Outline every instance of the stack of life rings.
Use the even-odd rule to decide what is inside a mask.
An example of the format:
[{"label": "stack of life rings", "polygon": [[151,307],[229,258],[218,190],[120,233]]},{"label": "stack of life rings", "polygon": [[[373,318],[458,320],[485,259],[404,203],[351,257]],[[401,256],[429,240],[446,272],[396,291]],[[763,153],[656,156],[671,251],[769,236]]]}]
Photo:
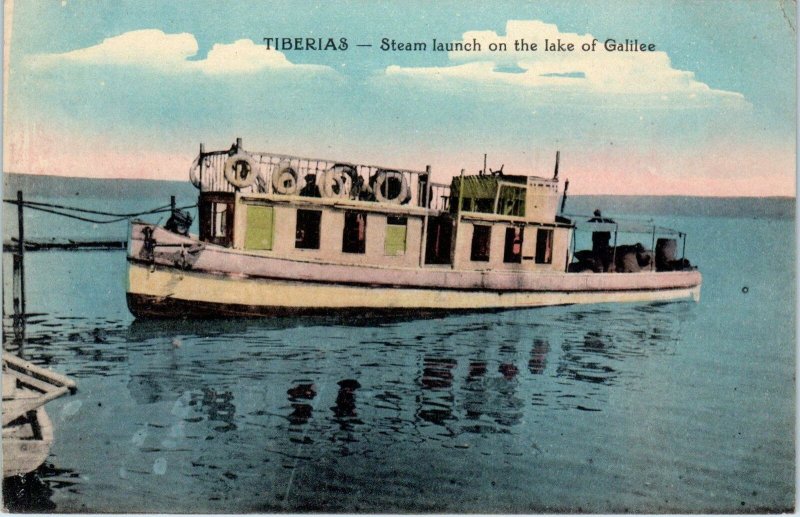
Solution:
[{"label": "stack of life rings", "polygon": [[[337,163],[328,169],[316,175],[315,186],[316,194],[324,198],[360,199],[363,194],[374,196],[375,200],[382,203],[397,204],[407,203],[411,198],[408,182],[402,172],[394,170],[380,169],[370,178],[369,185],[365,185],[355,166],[343,163]],[[273,169],[272,180],[273,193],[284,195],[297,195],[301,193],[301,182],[296,168],[288,161],[282,161]]]},{"label": "stack of life rings", "polygon": [[[386,169],[379,169],[370,178],[367,185],[359,175],[355,166],[344,163],[338,163],[316,175],[316,193],[321,197],[358,199],[365,195],[373,197],[378,203],[403,204],[409,202],[411,195],[407,179],[401,171]],[[241,151],[228,158],[224,165],[224,177],[230,184],[238,189],[246,188],[256,185],[257,191],[267,193],[266,182],[259,172],[259,168],[250,155]],[[302,195],[299,174],[289,160],[283,160],[274,166],[271,178],[272,192],[282,195]],[[200,163],[194,163],[190,172],[192,183],[196,181],[194,170]]]}]

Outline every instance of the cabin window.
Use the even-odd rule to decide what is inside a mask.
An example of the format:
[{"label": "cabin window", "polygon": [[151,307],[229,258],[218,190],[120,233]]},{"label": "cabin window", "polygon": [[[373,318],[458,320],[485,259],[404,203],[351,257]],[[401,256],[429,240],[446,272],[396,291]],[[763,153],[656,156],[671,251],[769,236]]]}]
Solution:
[{"label": "cabin window", "polygon": [[504,185],[500,187],[497,210],[498,214],[522,217],[525,217],[525,203],[526,189],[523,187],[516,187]]},{"label": "cabin window", "polygon": [[553,233],[553,229],[538,229],[537,233],[536,250],[535,263],[548,264],[552,263],[552,253]]},{"label": "cabin window", "polygon": [[387,216],[387,221],[384,251],[385,255],[389,256],[404,255],[406,251],[407,218],[400,216]]},{"label": "cabin window", "polygon": [[227,203],[214,202],[211,206],[212,210],[212,214],[211,237],[227,237]]},{"label": "cabin window", "polygon": [[248,205],[246,209],[247,221],[245,239],[245,248],[259,250],[271,250],[273,241],[274,208],[270,206],[260,206]]},{"label": "cabin window", "polygon": [[342,247],[342,251],[346,253],[352,253],[365,254],[367,214],[365,212],[351,211],[344,211],[344,225]]},{"label": "cabin window", "polygon": [[317,210],[307,210],[297,209],[296,232],[296,236],[295,247],[301,249],[319,249],[320,245],[320,225],[322,212]]},{"label": "cabin window", "polygon": [[491,226],[477,225],[473,225],[473,232],[471,250],[471,260],[489,262],[490,253]]},{"label": "cabin window", "polygon": [[521,263],[522,259],[522,247],[524,231],[524,227],[507,227],[505,235],[504,258],[504,263]]},{"label": "cabin window", "polygon": [[451,264],[451,251],[453,227],[453,220],[447,215],[443,215],[438,217],[431,217],[428,222],[427,230],[425,260],[426,264]]}]

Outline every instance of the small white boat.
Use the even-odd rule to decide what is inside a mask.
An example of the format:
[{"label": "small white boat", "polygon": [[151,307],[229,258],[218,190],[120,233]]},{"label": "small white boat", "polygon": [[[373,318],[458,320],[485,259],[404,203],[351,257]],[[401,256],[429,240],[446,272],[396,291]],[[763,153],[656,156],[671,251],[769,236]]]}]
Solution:
[{"label": "small white boat", "polygon": [[[417,171],[244,150],[239,139],[229,150],[205,152],[203,147],[189,174],[198,191],[199,235],[188,235],[189,216],[177,211],[164,227],[137,221],[132,224],[128,252],[129,268],[127,298],[130,310],[136,317],[201,317],[254,316],[351,311],[416,311],[421,313],[466,310],[490,310],[585,303],[661,301],[699,298],[702,276],[678,251],[679,238],[685,243],[684,233],[652,225],[634,230],[651,242],[649,250],[641,244],[617,246],[617,237],[626,227],[603,216],[579,220],[564,215],[557,168],[552,178],[505,174],[502,170],[454,177],[450,184],[432,182],[430,167]],[[576,250],[575,231],[588,228],[592,235],[592,250]]]},{"label": "small white boat", "polygon": [[54,432],[52,423],[44,409],[46,403],[76,389],[75,382],[64,376],[37,366],[7,352],[3,352],[2,394],[3,430],[2,440],[3,452],[3,477],[22,475],[35,470],[46,460],[54,439]]}]

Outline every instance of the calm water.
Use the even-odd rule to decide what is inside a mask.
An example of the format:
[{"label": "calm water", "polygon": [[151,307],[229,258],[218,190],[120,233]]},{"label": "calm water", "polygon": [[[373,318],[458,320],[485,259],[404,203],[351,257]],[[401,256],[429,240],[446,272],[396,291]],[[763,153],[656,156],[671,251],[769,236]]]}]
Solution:
[{"label": "calm water", "polygon": [[[311,318],[235,321],[135,322],[125,307],[125,256],[119,252],[43,252],[26,254],[29,320],[21,354],[77,380],[79,391],[46,406],[56,428],[56,441],[46,465],[31,477],[5,483],[6,505],[14,510],[72,512],[273,512],[277,511],[380,512],[754,512],[790,510],[794,504],[795,301],[793,220],[701,217],[661,218],[657,221],[689,230],[687,254],[705,275],[701,302],[567,307],[452,316],[432,320]],[[31,217],[31,232],[58,237],[58,220]],[[70,232],[124,232],[125,228],[92,229],[90,225],[69,225]],[[142,209],[164,204],[156,198],[139,202]],[[130,200],[112,205],[123,211],[136,204]],[[7,336],[6,349],[18,346]]]}]

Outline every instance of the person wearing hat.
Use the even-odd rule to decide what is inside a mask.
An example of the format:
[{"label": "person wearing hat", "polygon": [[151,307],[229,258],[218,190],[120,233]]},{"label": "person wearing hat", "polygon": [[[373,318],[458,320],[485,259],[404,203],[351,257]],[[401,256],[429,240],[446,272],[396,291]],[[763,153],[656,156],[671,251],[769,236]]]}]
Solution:
[{"label": "person wearing hat", "polygon": [[[602,271],[608,271],[611,261],[611,248],[610,244],[611,236],[611,231],[594,231],[592,234],[592,250],[594,258],[596,264],[602,265]],[[613,224],[615,223],[612,219],[603,217],[600,210],[596,209],[592,218],[587,222]]]}]

